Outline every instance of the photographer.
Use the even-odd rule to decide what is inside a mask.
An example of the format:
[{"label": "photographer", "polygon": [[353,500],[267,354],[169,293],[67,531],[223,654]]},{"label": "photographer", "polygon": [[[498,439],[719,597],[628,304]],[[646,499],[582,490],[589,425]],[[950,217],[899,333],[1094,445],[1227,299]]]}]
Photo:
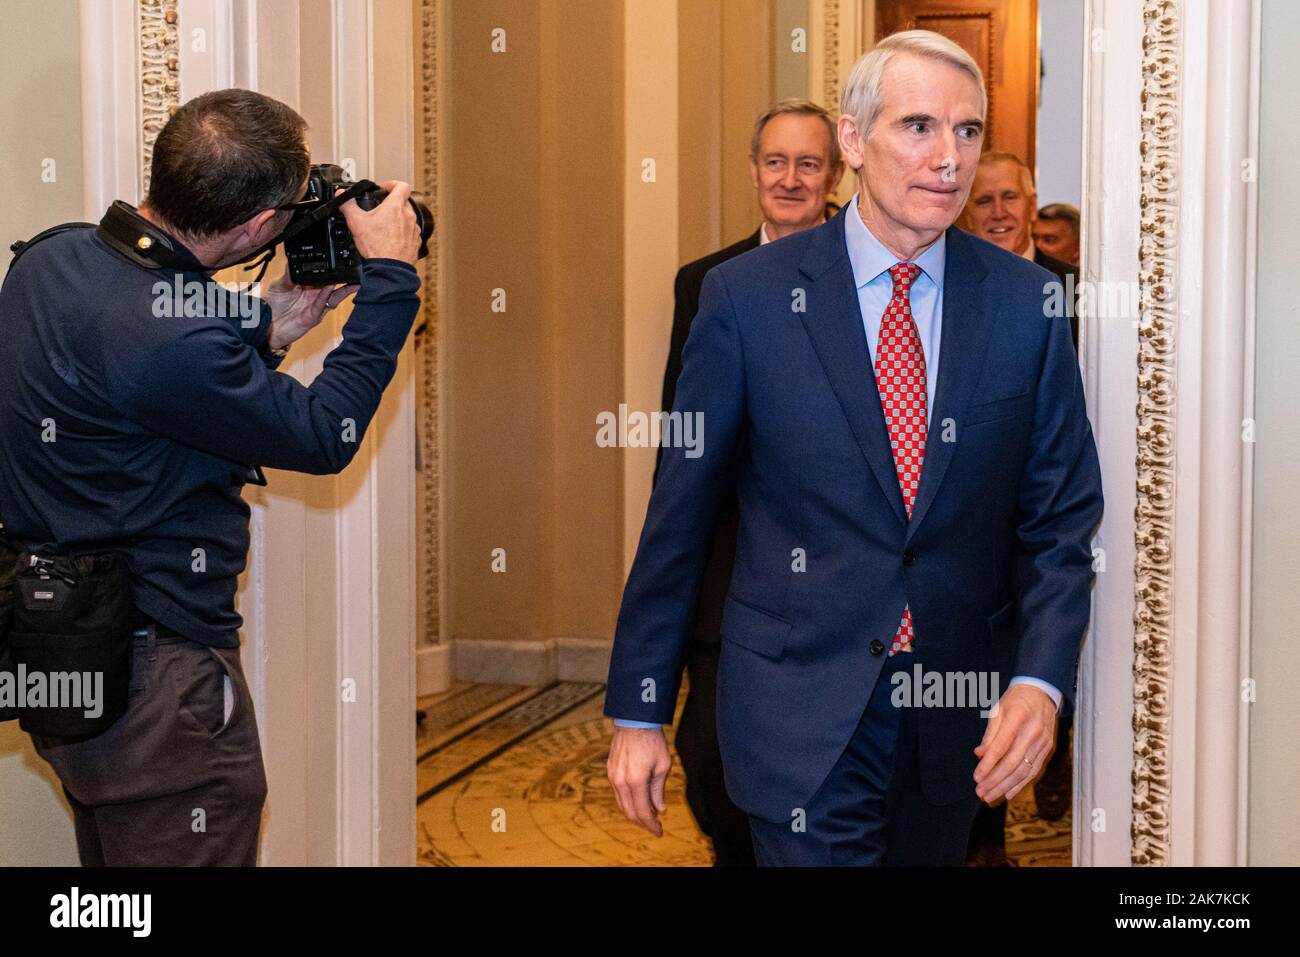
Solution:
[{"label": "photographer", "polygon": [[[344,469],[358,450],[420,306],[415,261],[421,238],[406,183],[387,182],[388,198],[368,213],[351,200],[341,207],[362,262],[358,286],[297,287],[285,275],[263,297],[213,292],[212,272],[247,259],[283,231],[307,189],[310,161],[302,117],[276,100],[244,90],[226,90],[202,95],[181,106],[155,140],[149,192],[138,211],[115,203],[116,216],[139,234],[131,249],[105,239],[105,227],[69,229],[33,244],[13,265],[0,294],[0,517],[10,541],[33,554],[73,556],[121,553],[131,571],[130,682],[125,712],[104,732],[77,739],[32,733],[35,748],[56,770],[72,807],[82,865],[254,865],[266,782],[253,706],[241,667],[235,592],[249,549],[249,510],[240,495],[255,466],[331,475]],[[353,292],[356,300],[341,340],[310,387],[275,371],[288,347]],[[206,298],[175,295],[201,282]]]}]

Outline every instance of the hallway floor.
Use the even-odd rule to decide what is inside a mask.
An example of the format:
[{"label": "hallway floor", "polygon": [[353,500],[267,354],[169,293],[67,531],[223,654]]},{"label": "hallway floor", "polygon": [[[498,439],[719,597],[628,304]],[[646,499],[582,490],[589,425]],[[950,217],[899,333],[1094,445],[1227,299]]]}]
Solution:
[{"label": "hallway floor", "polygon": [[[667,785],[664,836],[658,840],[621,816],[614,799],[605,768],[611,723],[602,715],[603,685],[561,682],[544,688],[462,683],[418,702],[427,715],[417,731],[419,864],[429,866],[709,866],[711,850],[695,825],[684,798],[684,780],[676,754]],[[1027,791],[1012,801],[1008,814],[1007,851],[1020,866],[1070,866],[1071,814],[1054,823],[1035,818],[1032,796]]]}]

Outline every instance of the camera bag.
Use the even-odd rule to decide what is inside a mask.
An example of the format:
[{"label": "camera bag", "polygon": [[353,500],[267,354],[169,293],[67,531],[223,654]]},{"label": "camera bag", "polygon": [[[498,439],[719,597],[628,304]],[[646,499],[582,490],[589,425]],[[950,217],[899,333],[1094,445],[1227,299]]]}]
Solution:
[{"label": "camera bag", "polygon": [[86,738],[104,732],[126,711],[131,672],[134,614],[129,564],[122,553],[111,552],[73,557],[48,558],[21,552],[13,587],[12,620],[9,635],[10,655],[18,693],[13,706],[21,728],[31,733],[67,738]]},{"label": "camera bag", "polygon": [[[20,553],[5,536],[0,525],[0,682],[13,679],[4,676],[14,674],[10,636],[16,592],[16,582]],[[17,719],[17,711],[0,697],[0,722]]]}]

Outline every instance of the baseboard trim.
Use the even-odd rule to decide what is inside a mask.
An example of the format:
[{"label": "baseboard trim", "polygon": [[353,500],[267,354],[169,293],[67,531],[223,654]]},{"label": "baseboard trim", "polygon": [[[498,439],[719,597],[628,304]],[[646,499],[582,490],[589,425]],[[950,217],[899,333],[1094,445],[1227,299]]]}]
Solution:
[{"label": "baseboard trim", "polygon": [[418,648],[416,666],[417,696],[421,697],[446,691],[452,684],[452,650],[449,643],[439,643]]},{"label": "baseboard trim", "polygon": [[559,638],[538,641],[520,640],[456,639],[450,641],[451,675],[456,681],[530,685],[545,685],[556,681],[603,682],[607,679],[611,646],[607,640],[585,638]]}]

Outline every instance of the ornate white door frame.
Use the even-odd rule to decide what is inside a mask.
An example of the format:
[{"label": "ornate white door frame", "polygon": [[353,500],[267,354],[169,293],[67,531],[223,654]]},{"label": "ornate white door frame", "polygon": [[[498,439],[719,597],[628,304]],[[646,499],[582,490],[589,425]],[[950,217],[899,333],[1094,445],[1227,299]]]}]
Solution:
[{"label": "ornate white door frame", "polygon": [[[1106,514],[1095,544],[1098,554],[1093,623],[1082,654],[1075,730],[1076,786],[1074,797],[1075,863],[1121,865],[1130,860],[1133,788],[1130,772],[1133,756],[1135,531],[1137,435],[1136,431],[1138,327],[1132,307],[1118,318],[1081,320],[1080,347],[1089,409],[1102,464]],[[1141,166],[1140,155],[1143,21],[1141,4],[1090,3],[1085,18],[1085,66],[1084,141],[1083,278],[1089,282],[1107,281],[1117,288],[1136,289],[1139,277]]]},{"label": "ornate white door frame", "polygon": [[[415,602],[414,401],[410,347],[354,462],[339,478],[271,472],[269,488],[251,493],[253,546],[239,598],[244,620],[244,664],[255,697],[270,788],[260,857],[263,864],[414,864],[414,792]],[[260,90],[297,108],[308,118],[319,160],[353,160],[359,177],[414,179],[413,9],[400,0],[81,0],[86,216],[95,221],[113,198],[140,201],[153,137],[176,104],[206,90],[234,86]],[[296,346],[287,372],[309,382],[340,333],[341,316]]]},{"label": "ornate white door frame", "polygon": [[1106,567],[1097,584],[1094,623],[1083,662],[1078,730],[1080,765],[1075,822],[1080,864],[1246,864],[1247,710],[1241,685],[1249,676],[1250,487],[1251,443],[1246,438],[1253,404],[1254,162],[1258,108],[1258,4],[1218,0],[1093,0],[1089,3],[1085,156],[1084,279],[1109,285],[1138,282],[1142,291],[1140,317],[1091,316],[1080,325],[1086,378],[1102,459],[1108,509],[1098,541]]}]

